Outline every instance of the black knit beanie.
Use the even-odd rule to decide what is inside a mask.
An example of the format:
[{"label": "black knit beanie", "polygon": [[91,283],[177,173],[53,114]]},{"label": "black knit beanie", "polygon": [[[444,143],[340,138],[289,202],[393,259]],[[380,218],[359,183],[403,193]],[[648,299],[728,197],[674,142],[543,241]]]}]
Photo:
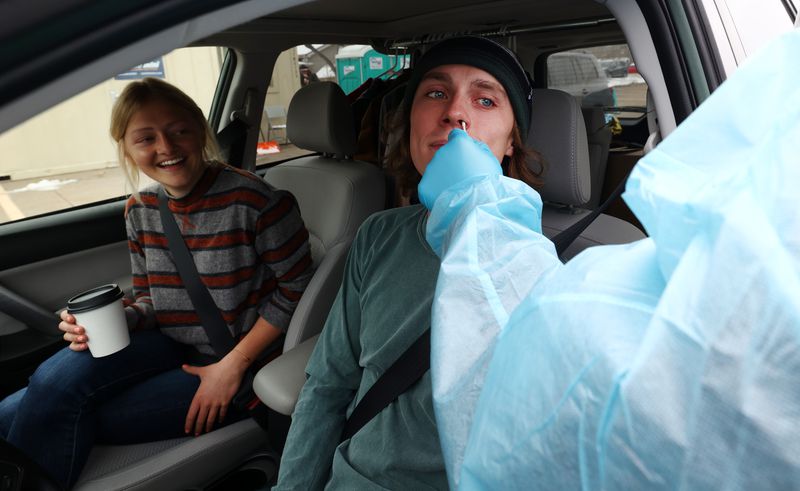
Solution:
[{"label": "black knit beanie", "polygon": [[438,66],[452,64],[469,65],[483,70],[495,77],[505,89],[513,110],[514,116],[523,141],[527,139],[528,130],[530,126],[532,95],[532,89],[528,76],[513,53],[502,45],[488,39],[474,36],[464,36],[441,41],[425,52],[415,65],[405,91],[404,104],[408,115],[417,88],[423,77],[430,70]]}]

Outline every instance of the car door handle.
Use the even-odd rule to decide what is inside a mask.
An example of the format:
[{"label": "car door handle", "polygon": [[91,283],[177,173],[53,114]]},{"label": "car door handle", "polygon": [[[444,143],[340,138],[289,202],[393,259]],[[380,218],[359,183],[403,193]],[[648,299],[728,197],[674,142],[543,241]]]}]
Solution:
[{"label": "car door handle", "polygon": [[22,322],[31,328],[41,332],[50,336],[56,336],[61,333],[58,329],[59,317],[54,313],[24,298],[12,291],[1,285],[0,286],[0,311]]}]

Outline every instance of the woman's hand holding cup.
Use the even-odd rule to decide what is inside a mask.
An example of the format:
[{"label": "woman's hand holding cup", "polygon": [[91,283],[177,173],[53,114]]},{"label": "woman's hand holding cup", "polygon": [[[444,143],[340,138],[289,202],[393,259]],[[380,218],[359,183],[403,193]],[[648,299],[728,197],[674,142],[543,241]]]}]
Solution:
[{"label": "woman's hand holding cup", "polygon": [[88,349],[88,338],[83,327],[77,324],[74,316],[65,310],[63,310],[60,315],[62,321],[58,324],[59,329],[64,332],[64,340],[70,343],[69,348],[75,351],[83,351]]}]

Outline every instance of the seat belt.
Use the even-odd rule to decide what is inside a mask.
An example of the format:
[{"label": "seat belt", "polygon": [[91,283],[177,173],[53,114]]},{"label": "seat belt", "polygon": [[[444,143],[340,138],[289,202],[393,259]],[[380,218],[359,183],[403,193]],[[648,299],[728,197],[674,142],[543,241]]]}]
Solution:
[{"label": "seat belt", "polygon": [[[235,346],[237,342],[231,333],[220,311],[200,277],[193,258],[187,247],[168,205],[168,199],[163,188],[158,190],[159,211],[168,246],[190,300],[197,313],[212,348],[219,358],[225,357]],[[267,362],[279,354],[283,345],[283,334],[267,347],[250,366],[243,376],[239,389],[232,399],[232,404],[245,408],[262,429],[268,430],[269,422],[268,409],[259,401],[252,388],[253,378],[257,370]]]},{"label": "seat belt", "polygon": [[233,166],[241,168],[246,147],[247,134],[250,127],[247,123],[238,118],[234,118],[227,126],[216,135],[216,139],[219,147],[224,153],[224,158],[226,162]]},{"label": "seat belt", "polygon": [[216,138],[218,146],[223,153],[224,160],[229,164],[238,168],[244,168],[244,157],[247,147],[246,145],[249,131],[253,126],[260,124],[262,116],[261,114],[257,115],[252,114],[258,91],[254,87],[250,87],[245,90],[241,108],[233,110],[230,115],[230,120],[226,127],[216,134]]},{"label": "seat belt", "polygon": [[624,190],[628,175],[627,173],[625,176],[605,201],[588,215],[571,226],[561,232],[551,239],[555,247],[558,256],[560,259],[563,253],[597,217],[605,211],[613,201],[620,197]]},{"label": "seat belt", "polygon": [[354,435],[367,423],[421,378],[430,368],[431,339],[430,328],[428,328],[414,342],[377,380],[358,403],[346,422],[340,441],[348,440]]},{"label": "seat belt", "polygon": [[201,321],[202,325],[217,356],[222,358],[235,347],[235,340],[207,288],[202,282],[191,254],[188,249],[175,220],[168,206],[168,199],[163,188],[159,188],[158,194],[159,210],[165,235],[177,269],[190,298],[191,302]]}]

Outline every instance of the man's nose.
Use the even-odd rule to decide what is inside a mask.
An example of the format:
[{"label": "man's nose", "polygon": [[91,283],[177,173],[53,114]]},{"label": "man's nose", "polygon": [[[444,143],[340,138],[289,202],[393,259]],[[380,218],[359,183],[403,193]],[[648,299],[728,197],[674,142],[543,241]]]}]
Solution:
[{"label": "man's nose", "polygon": [[442,120],[445,125],[455,128],[467,129],[470,125],[469,111],[466,106],[467,101],[464,101],[461,97],[451,99],[444,112]]}]

